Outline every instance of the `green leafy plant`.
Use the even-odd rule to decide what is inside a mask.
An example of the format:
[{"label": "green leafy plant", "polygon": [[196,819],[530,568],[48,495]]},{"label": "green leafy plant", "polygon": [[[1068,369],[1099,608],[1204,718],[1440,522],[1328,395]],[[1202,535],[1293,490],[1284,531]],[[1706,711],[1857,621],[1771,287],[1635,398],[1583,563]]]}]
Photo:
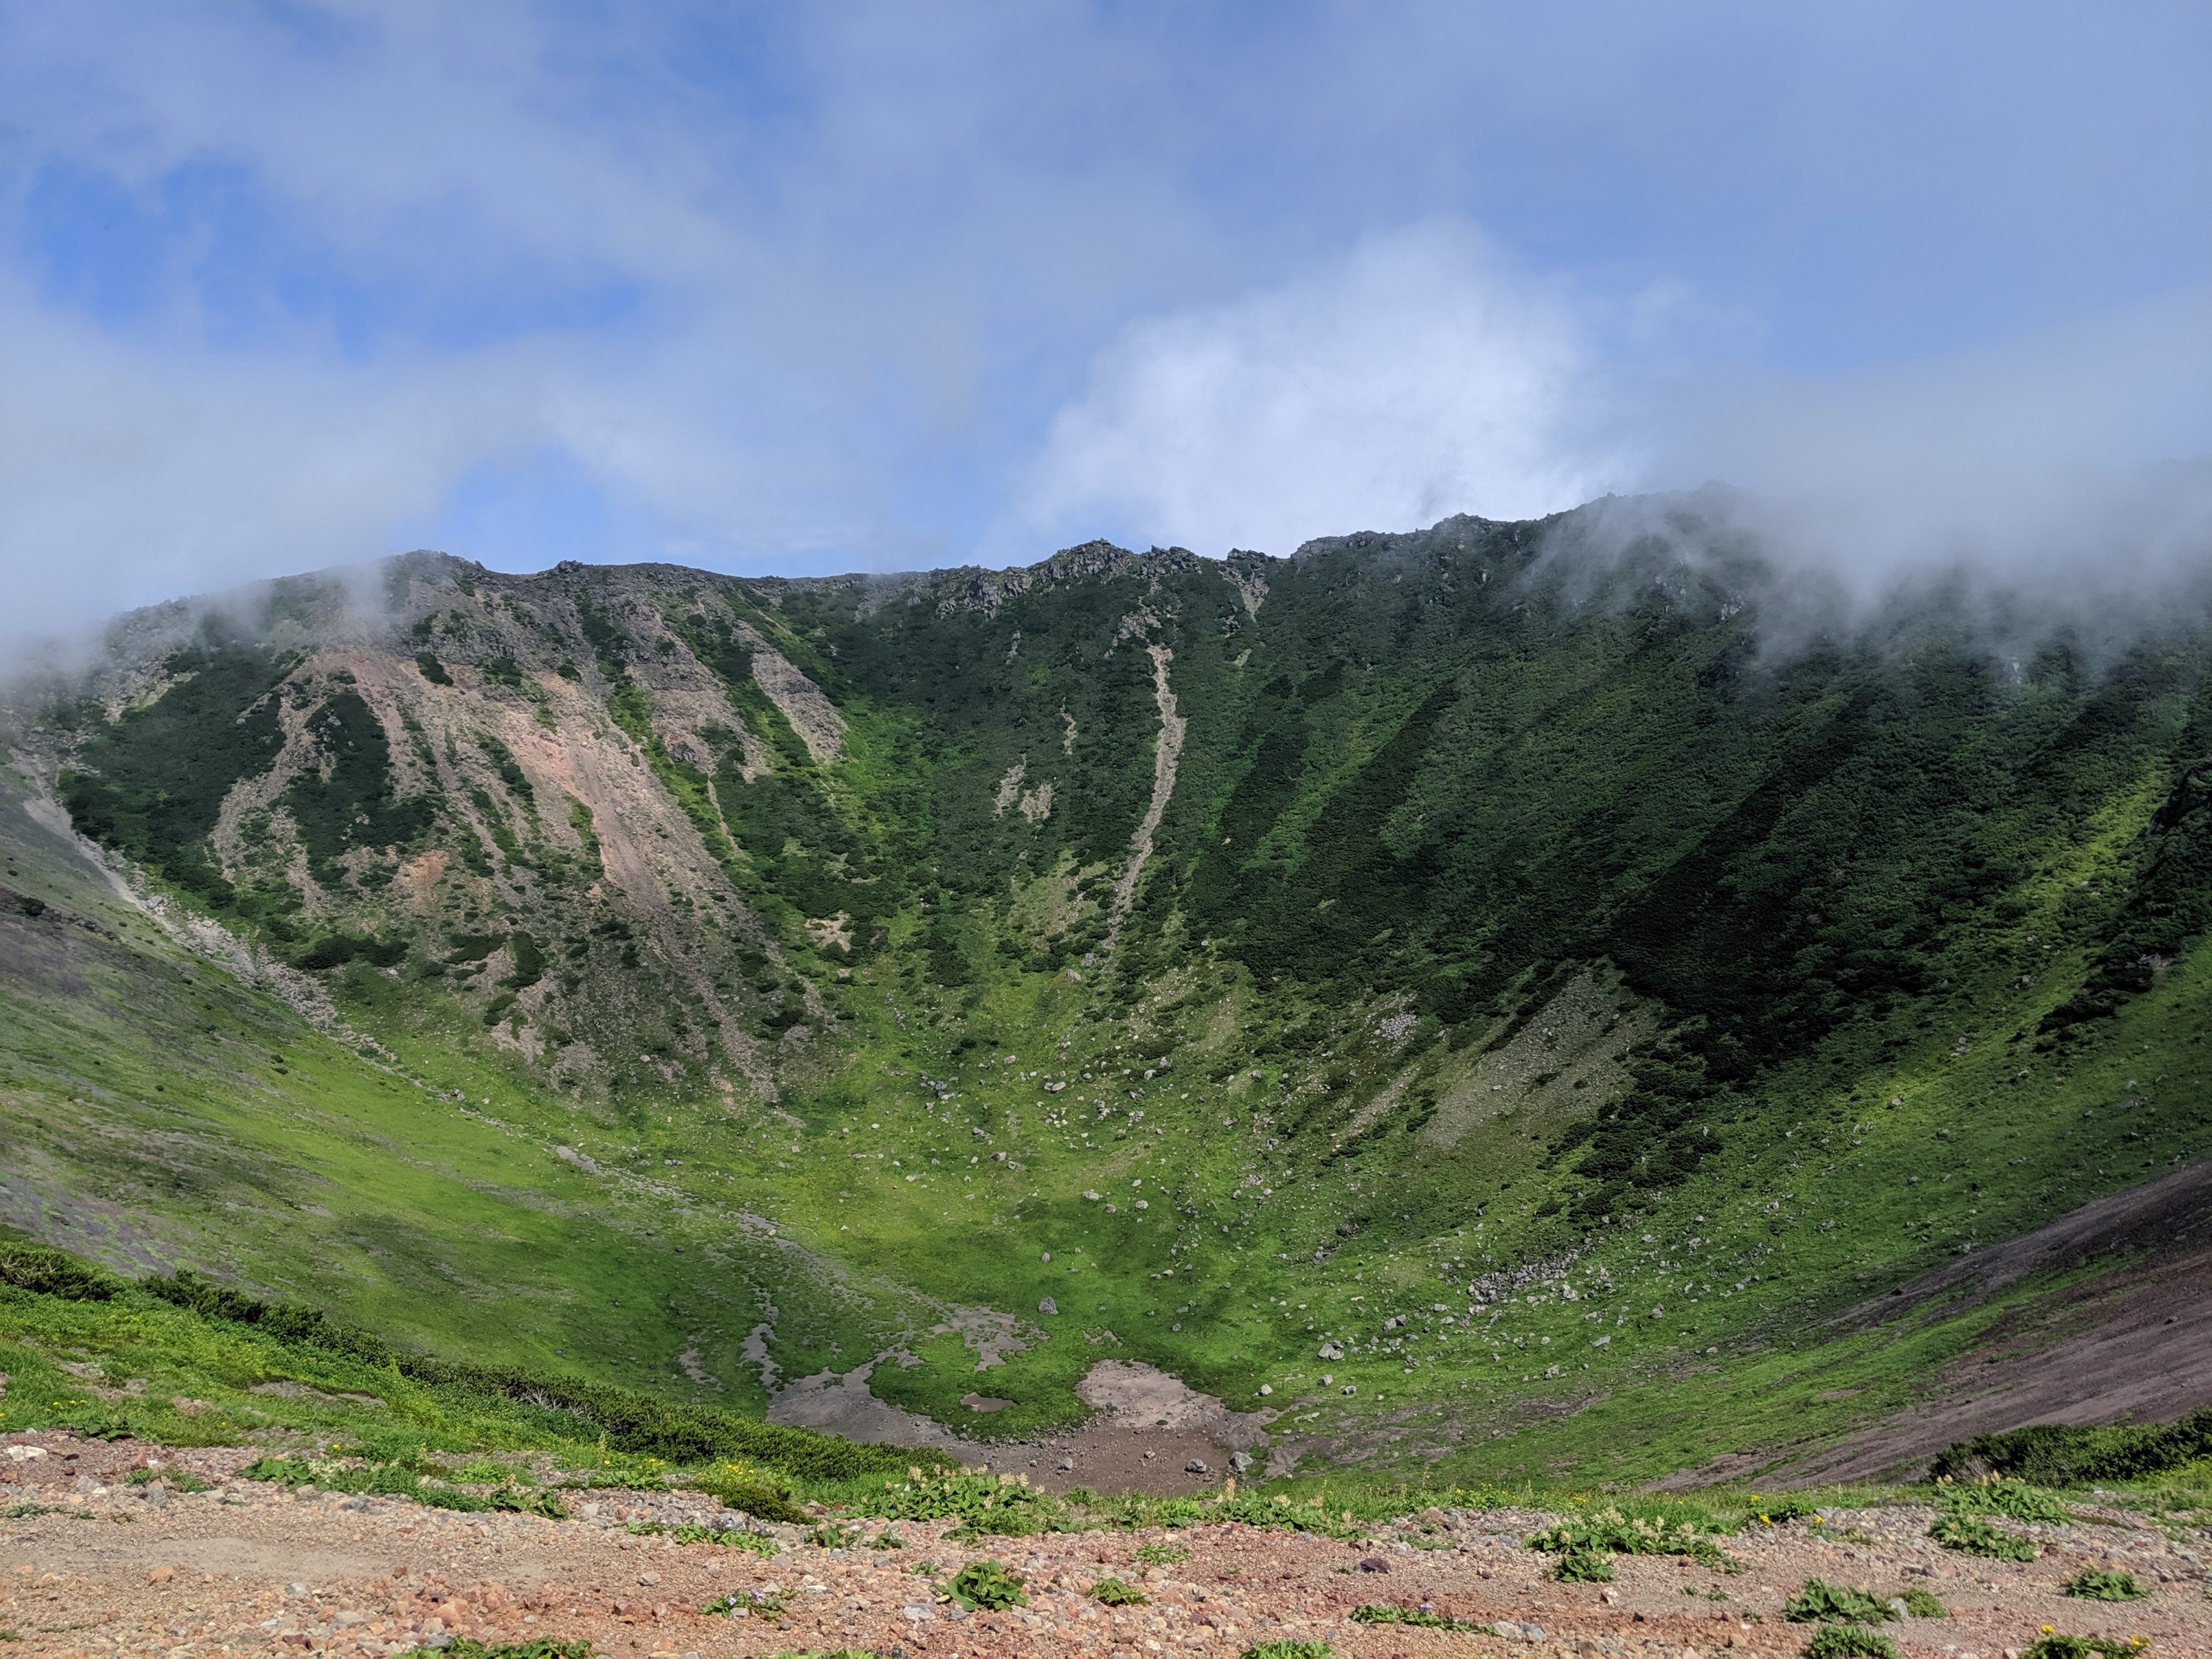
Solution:
[{"label": "green leafy plant", "polygon": [[1585,1548],[1567,1550],[1559,1555],[1551,1570],[1550,1577],[1560,1582],[1609,1583],[1615,1577],[1609,1556],[1599,1551]]},{"label": "green leafy plant", "polygon": [[961,1523],[954,1536],[1019,1536],[1066,1528],[1069,1523],[1066,1509],[1057,1499],[1028,1486],[988,1474],[960,1473],[932,1479],[928,1474],[867,1489],[861,1502],[869,1514],[884,1519],[924,1521],[954,1518]]},{"label": "green leafy plant", "polygon": [[528,1470],[489,1458],[479,1458],[446,1470],[446,1477],[452,1481],[484,1484],[532,1484],[532,1477]]},{"label": "green leafy plant", "polygon": [[1179,1564],[1189,1560],[1189,1550],[1180,1546],[1159,1543],[1141,1543],[1136,1548],[1134,1553],[1137,1562],[1147,1565],[1162,1565]]},{"label": "green leafy plant", "polygon": [[133,1470],[125,1477],[126,1484],[138,1486],[161,1484],[174,1491],[184,1493],[204,1492],[214,1489],[212,1485],[189,1469],[179,1468],[141,1468]]},{"label": "green leafy plant", "polygon": [[1468,1621],[1455,1619],[1422,1607],[1408,1607],[1388,1604],[1367,1604],[1356,1608],[1350,1616],[1355,1622],[1365,1625],[1392,1625],[1448,1629],[1474,1629],[1479,1627]]},{"label": "green leafy plant", "polygon": [[1929,1525],[1927,1535],[1944,1548],[1977,1556],[2024,1561],[2034,1559],[2037,1551],[2029,1540],[1972,1516],[1944,1515]]},{"label": "green leafy plant", "polygon": [[264,1456],[238,1471],[241,1478],[274,1483],[294,1488],[307,1486],[349,1494],[407,1498],[428,1506],[465,1512],[503,1511],[537,1514],[558,1520],[568,1513],[554,1493],[505,1487],[487,1495],[472,1494],[434,1481],[426,1481],[416,1469],[400,1462],[365,1460]]},{"label": "green leafy plant", "polygon": [[1917,1618],[1942,1618],[1949,1616],[1949,1608],[1931,1592],[1919,1586],[1912,1586],[1903,1590],[1899,1599],[1903,1601],[1907,1615]]},{"label": "green leafy plant", "polygon": [[1765,1525],[1781,1525],[1796,1519],[1820,1519],[1822,1506],[1801,1494],[1787,1493],[1764,1498],[1756,1493],[1748,1495],[1747,1518]]},{"label": "green leafy plant", "polygon": [[1879,1623],[1896,1617],[1893,1611],[1882,1601],[1860,1589],[1831,1585],[1816,1577],[1807,1582],[1798,1593],[1784,1604],[1783,1617],[1793,1622]]},{"label": "green leafy plant", "polygon": [[1898,1649],[1887,1637],[1855,1624],[1824,1624],[1802,1650],[1802,1659],[1900,1659]]},{"label": "green leafy plant", "polygon": [[961,1570],[944,1587],[945,1593],[966,1610],[999,1611],[1027,1603],[1024,1579],[995,1560],[975,1561]]},{"label": "green leafy plant", "polygon": [[1930,1471],[1936,1477],[1956,1477],[1976,1465],[2053,1488],[2132,1480],[2179,1468],[2212,1452],[2212,1407],[2205,1407],[2166,1425],[2113,1425],[2094,1427],[2039,1425],[1955,1443],[1936,1459]]},{"label": "green leafy plant", "polygon": [[803,1522],[808,1518],[781,1483],[765,1471],[747,1463],[726,1461],[694,1475],[693,1487],[718,1499],[724,1506],[768,1522]]},{"label": "green leafy plant", "polygon": [[443,1655],[445,1659],[591,1659],[595,1650],[589,1640],[562,1641],[542,1638],[526,1644],[489,1645],[463,1638],[441,1648],[424,1644],[408,1650],[410,1658]]},{"label": "green leafy plant", "polygon": [[785,1615],[785,1608],[780,1595],[766,1591],[735,1591],[715,1598],[701,1607],[701,1613],[707,1616],[732,1617],[740,1613],[780,1622]]},{"label": "green leafy plant", "polygon": [[2081,1571],[2066,1582],[2063,1593],[2070,1597],[2109,1601],[2121,1601],[2144,1598],[2148,1595],[2130,1573],[2124,1571]]},{"label": "green leafy plant", "polygon": [[2124,1640],[2116,1638],[2090,1637],[2048,1631],[2021,1651],[2021,1659],[2130,1659],[2148,1646],[2147,1639],[2138,1636]]},{"label": "green leafy plant", "polygon": [[1739,1571],[1738,1565],[1705,1535],[1696,1520],[1632,1514],[1616,1504],[1609,1504],[1530,1534],[1526,1541],[1531,1548],[1562,1555],[1605,1553],[1681,1555],[1723,1571]]},{"label": "green leafy plant", "polygon": [[781,1553],[781,1547],[771,1534],[750,1529],[720,1529],[694,1523],[672,1525],[655,1522],[629,1523],[624,1530],[635,1536],[667,1536],[680,1546],[703,1543],[744,1550],[769,1558]]},{"label": "green leafy plant", "polygon": [[1327,1643],[1316,1641],[1273,1640],[1248,1646],[1240,1656],[1240,1659],[1333,1659],[1333,1651]]},{"label": "green leafy plant", "polygon": [[2072,1509],[2054,1495],[2023,1480],[2000,1478],[1975,1483],[1946,1483],[1937,1486],[1938,1502],[1948,1512],[1957,1514],[1996,1514],[2027,1522],[2069,1522],[2075,1518]]},{"label": "green leafy plant", "polygon": [[1106,1606],[1117,1607],[1148,1605],[1148,1598],[1139,1589],[1115,1576],[1104,1576],[1095,1582],[1088,1593],[1095,1600]]}]

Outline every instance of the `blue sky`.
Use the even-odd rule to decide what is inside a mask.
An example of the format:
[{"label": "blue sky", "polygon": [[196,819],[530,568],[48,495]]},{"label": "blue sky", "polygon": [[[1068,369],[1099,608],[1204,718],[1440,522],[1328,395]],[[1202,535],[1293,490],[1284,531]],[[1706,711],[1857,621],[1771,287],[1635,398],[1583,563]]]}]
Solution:
[{"label": "blue sky", "polygon": [[431,544],[505,568],[660,558],[757,573],[1024,562],[1088,536],[1286,553],[1308,535],[1411,526],[1459,509],[1517,517],[1602,493],[1726,479],[1801,504],[1844,557],[1904,558],[1961,535],[2001,543],[2148,465],[2212,452],[2212,27],[2203,5],[1191,4],[470,5],[0,2],[0,571],[25,615],[65,623],[183,591]]}]

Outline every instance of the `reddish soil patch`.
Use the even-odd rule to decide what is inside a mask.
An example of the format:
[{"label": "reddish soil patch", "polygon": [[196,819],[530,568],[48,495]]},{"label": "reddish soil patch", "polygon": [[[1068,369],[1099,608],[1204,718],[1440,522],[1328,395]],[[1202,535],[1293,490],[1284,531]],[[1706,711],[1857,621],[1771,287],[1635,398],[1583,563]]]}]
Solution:
[{"label": "reddish soil patch", "polygon": [[[386,1659],[447,1634],[494,1643],[586,1639],[616,1659],[751,1655],[852,1646],[942,1659],[1016,1659],[1017,1655],[1231,1656],[1266,1639],[1324,1640],[1347,1659],[1474,1659],[1478,1656],[1640,1659],[1727,1648],[1745,1654],[1796,1654],[1809,1632],[1779,1618],[1782,1601],[1813,1576],[1889,1595],[1913,1583],[1933,1590],[1952,1614],[1886,1626],[1908,1659],[1995,1659],[2032,1641],[2039,1628],[2150,1639],[2154,1654],[2212,1651],[2212,1614],[2194,1554],[2120,1515],[2093,1526],[2026,1528],[2042,1552],[2033,1563],[1990,1563],[1944,1553],[1924,1538],[1929,1511],[1904,1508],[1830,1514],[1822,1537],[1800,1524],[1726,1541],[1744,1571],[1726,1576],[1674,1558],[1619,1558],[1613,1586],[1555,1583],[1521,1538],[1544,1517],[1526,1510],[1435,1512],[1349,1542],[1240,1526],[951,1542],[945,1523],[894,1526],[900,1546],[824,1549],[778,1527],[779,1555],[629,1534],[626,1522],[735,1521],[691,1494],[581,1493],[574,1520],[434,1511],[397,1499],[289,1494],[232,1476],[246,1454],[86,1443],[42,1433],[47,1457],[7,1466],[15,1514],[0,1523],[0,1620],[26,1656],[159,1651],[173,1655],[331,1653],[347,1659]],[[1030,1604],[1000,1613],[962,1614],[936,1588],[966,1563],[988,1557],[1023,1576]],[[2059,1586],[2086,1566],[2130,1569],[2154,1594],[2125,1607],[2068,1601]],[[1421,1607],[1495,1628],[1477,1633],[1358,1624],[1349,1614],[1368,1603]],[[218,1484],[196,1495],[121,1484],[128,1469],[155,1458]],[[1148,1605],[1109,1609],[1086,1593],[1107,1573],[1140,1586]],[[781,1616],[717,1617],[701,1609],[734,1595],[752,1609],[759,1591]],[[1137,1560],[1139,1544],[1175,1545],[1188,1559],[1155,1566]]]}]

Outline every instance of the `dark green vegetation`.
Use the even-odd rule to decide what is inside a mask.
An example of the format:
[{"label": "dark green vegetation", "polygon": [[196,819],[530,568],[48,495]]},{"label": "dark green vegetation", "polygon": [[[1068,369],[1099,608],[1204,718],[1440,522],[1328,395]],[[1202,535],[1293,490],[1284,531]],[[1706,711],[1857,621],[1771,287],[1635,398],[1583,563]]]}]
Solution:
[{"label": "dark green vegetation", "polygon": [[[156,1275],[226,1328],[225,1287],[372,1334],[408,1383],[425,1355],[739,1417],[790,1380],[872,1362],[875,1394],[971,1433],[1022,1434],[1080,1417],[1074,1386],[1101,1358],[1145,1359],[1294,1432],[1439,1487],[1495,1480],[1631,1483],[1742,1449],[1808,1449],[1906,1405],[2053,1279],[1927,1304],[1889,1291],[2201,1151],[2212,891],[2212,630],[2189,605],[2095,638],[2012,617],[1985,626],[1940,592],[1826,633],[1768,620],[1783,586],[1695,500],[1315,543],[1289,561],[1079,547],[1027,571],[802,582],[732,580],[659,566],[504,578],[427,554],[392,562],[378,615],[315,579],[135,619],[97,674],[21,697],[0,790],[0,1203],[24,1231]],[[1975,1446],[1979,1466],[2060,1485],[2203,1452],[2185,1427]],[[72,824],[142,878],[161,915],[127,901],[69,843]],[[970,1523],[1006,1527],[1035,1508],[996,1496]]]},{"label": "dark green vegetation", "polygon": [[2024,1561],[2035,1559],[2036,1550],[2028,1539],[1974,1516],[1954,1513],[1942,1516],[1929,1526],[1928,1535],[1944,1548],[1972,1555]]},{"label": "dark green vegetation", "polygon": [[1391,1625],[1445,1629],[1478,1629],[1482,1627],[1471,1621],[1457,1620],[1422,1607],[1409,1607],[1391,1604],[1365,1604],[1353,1610],[1350,1616],[1354,1622],[1364,1625]]},{"label": "dark green vegetation", "polygon": [[2040,1637],[2021,1650],[2021,1659],[2129,1659],[2144,1650],[2146,1644],[2142,1638],[2124,1639],[2056,1632]]},{"label": "dark green vegetation", "polygon": [[1783,1618],[1794,1622],[1878,1624],[1897,1616],[1886,1601],[1864,1590],[1847,1586],[1834,1586],[1817,1578],[1810,1580],[1784,1605]]},{"label": "dark green vegetation", "polygon": [[404,1496],[435,1508],[564,1513],[538,1476],[565,1468],[569,1485],[660,1486],[676,1468],[690,1485],[764,1520],[804,1520],[790,1495],[797,1490],[837,1500],[935,1455],[861,1445],[802,1430],[775,1428],[720,1407],[677,1404],[605,1384],[454,1362],[392,1349],[378,1337],[300,1308],[260,1303],[181,1277],[124,1282],[51,1249],[0,1240],[0,1365],[11,1377],[4,1420],[10,1427],[61,1426],[84,1435],[192,1445],[273,1438],[299,1449],[261,1457],[245,1475],[289,1486]]},{"label": "dark green vegetation", "polygon": [[2145,1598],[2149,1593],[2142,1588],[2130,1573],[2124,1571],[2103,1571],[2092,1570],[2081,1572],[2066,1582],[2063,1593],[2071,1597],[2110,1601],[2130,1601]]},{"label": "dark green vegetation", "polygon": [[2073,1508],[2051,1492],[2025,1480],[2008,1478],[1992,1478],[1969,1484],[1938,1482],[1938,1501],[1947,1511],[1963,1516],[1999,1515],[2026,1522],[2068,1522],[2076,1518]]},{"label": "dark green vegetation", "polygon": [[1899,1650],[1887,1637],[1859,1626],[1846,1624],[1822,1624],[1802,1650],[1802,1659],[1899,1659]]},{"label": "dark green vegetation", "polygon": [[2134,1480],[2177,1469],[2212,1454],[2212,1407],[2167,1425],[2125,1424],[2091,1428],[2039,1424],[2007,1433],[1980,1437],[1950,1448],[1937,1459],[1931,1473],[1937,1478],[1950,1477],[1975,1463],[2023,1481],[2057,1487]]},{"label": "dark green vegetation", "polygon": [[[1566,1519],[1528,1535],[1528,1547],[1559,1555],[1561,1578],[1601,1577],[1595,1569],[1609,1554],[1680,1555],[1724,1571],[1737,1571],[1737,1565],[1714,1541],[1714,1535],[1734,1530],[1734,1525],[1702,1510],[1661,1499],[1615,1499],[1575,1510]],[[1566,1571],[1570,1561],[1578,1563],[1577,1571]]]},{"label": "dark green vegetation", "polygon": [[946,1582],[943,1591],[965,1610],[999,1611],[1028,1603],[1023,1578],[995,1560],[978,1560],[964,1567]]}]

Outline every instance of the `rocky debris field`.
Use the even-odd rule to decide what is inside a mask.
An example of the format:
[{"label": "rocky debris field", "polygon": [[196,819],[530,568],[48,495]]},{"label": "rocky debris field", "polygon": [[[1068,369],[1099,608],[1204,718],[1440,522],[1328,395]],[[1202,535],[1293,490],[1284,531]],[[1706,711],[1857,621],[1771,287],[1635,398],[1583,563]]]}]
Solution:
[{"label": "rocky debris field", "polygon": [[[1832,1513],[1721,1540],[1736,1571],[1662,1556],[1613,1556],[1611,1583],[1555,1582],[1554,1559],[1523,1541],[1552,1518],[1532,1510],[1427,1510],[1352,1541],[1237,1525],[952,1540],[951,1522],[848,1527],[841,1547],[795,1525],[763,1528],[775,1551],[678,1538],[678,1527],[738,1528],[740,1517],[686,1492],[568,1492],[571,1517],[438,1510],[399,1499],[297,1492],[236,1478],[250,1453],[82,1441],[44,1432],[0,1444],[6,1491],[0,1531],[0,1625],[10,1654],[396,1654],[465,1638],[491,1644],[585,1640],[612,1656],[744,1656],[854,1648],[957,1659],[1055,1654],[1236,1656],[1262,1642],[1323,1642],[1340,1656],[1618,1656],[1800,1653],[1814,1631],[1781,1614],[1808,1579],[1864,1589],[1884,1601],[1918,1587],[1944,1604],[1947,1615],[1901,1618],[1881,1626],[1903,1655],[1991,1659],[2023,1651],[2043,1630],[2144,1642],[2150,1655],[2212,1655],[2212,1610],[2197,1553],[2120,1511],[2066,1526],[2005,1524],[2036,1544],[2033,1561],[1985,1560],[1940,1549],[1925,1536],[1934,1511],[1917,1505]],[[965,1611],[944,1587],[976,1562],[994,1562],[1021,1580],[1026,1605]],[[2063,1585],[2082,1571],[2130,1571],[2148,1595],[2118,1604],[2067,1597]],[[1419,1610],[1462,1623],[1457,1629],[1363,1621],[1354,1613],[1373,1606]],[[1145,1598],[1115,1606],[1093,1593],[1109,1577]]]}]

